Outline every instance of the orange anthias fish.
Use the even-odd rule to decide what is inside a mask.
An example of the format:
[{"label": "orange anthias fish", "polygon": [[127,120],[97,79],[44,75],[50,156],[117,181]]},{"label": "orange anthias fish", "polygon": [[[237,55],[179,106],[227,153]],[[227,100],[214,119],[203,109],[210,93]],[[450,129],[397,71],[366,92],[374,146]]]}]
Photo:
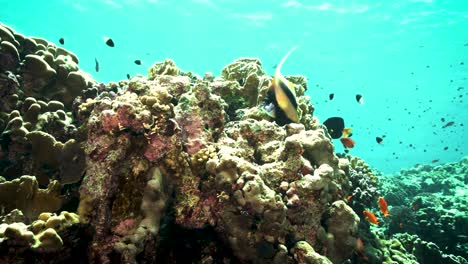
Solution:
[{"label": "orange anthias fish", "polygon": [[377,218],[372,212],[365,210],[364,209],[363,213],[365,217],[366,220],[373,224],[378,225],[379,222]]},{"label": "orange anthias fish", "polygon": [[383,197],[379,197],[378,200],[379,207],[381,212],[384,216],[385,217],[387,217],[389,215],[387,202],[385,200]]},{"label": "orange anthias fish", "polygon": [[355,144],[354,140],[350,139],[352,138],[346,137],[342,137],[344,138],[340,138],[341,143],[342,143],[345,148],[353,148]]}]

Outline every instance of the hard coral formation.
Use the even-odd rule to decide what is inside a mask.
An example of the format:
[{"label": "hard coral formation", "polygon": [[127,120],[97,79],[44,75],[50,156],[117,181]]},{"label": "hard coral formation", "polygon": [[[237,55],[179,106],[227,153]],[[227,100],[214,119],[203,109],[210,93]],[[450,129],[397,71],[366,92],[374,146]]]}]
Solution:
[{"label": "hard coral formation", "polygon": [[41,213],[35,221],[28,225],[21,222],[7,223],[0,224],[0,252],[2,252],[0,259],[1,263],[29,263],[33,262],[60,263],[71,261],[76,261],[77,251],[83,250],[81,244],[86,240],[85,236],[80,237],[77,235],[84,232],[84,226],[80,224],[78,215],[64,211],[58,215],[47,213]]},{"label": "hard coral formation", "polygon": [[435,166],[419,166],[403,171],[398,175],[392,175],[392,177],[386,177],[382,189],[389,203],[393,205],[391,212],[392,216],[389,223],[388,233],[392,234],[405,232],[416,235],[423,240],[432,241],[447,254],[453,254],[468,259],[468,242],[467,238],[468,214],[466,210],[468,206],[468,194],[465,189],[468,181],[468,159],[466,157],[459,162]]},{"label": "hard coral formation", "polygon": [[60,209],[62,202],[60,195],[60,184],[56,181],[51,182],[46,189],[40,189],[34,176],[23,176],[11,181],[0,183],[0,203],[2,211],[9,213],[11,211],[17,209],[21,211],[28,220],[35,219],[41,212],[54,212]]},{"label": "hard coral formation", "polygon": [[[293,84],[300,118],[298,123],[286,122],[271,114],[266,102],[272,78],[266,75],[258,59],[241,58],[226,66],[219,78],[207,73],[203,79],[192,73],[180,71],[172,60],[155,63],[149,70],[148,77],[136,76],[131,79],[99,85],[78,68],[78,58],[73,54],[42,39],[22,36],[5,26],[0,26],[0,174],[6,178],[0,177],[0,253],[0,262],[29,262],[31,256],[43,262],[59,263],[75,257],[79,263],[172,263],[177,262],[208,263],[340,263],[368,259],[370,263],[386,260],[410,264],[414,259],[405,243],[391,242],[390,246],[383,240],[365,238],[365,252],[357,245],[363,233],[371,234],[368,226],[359,219],[359,211],[375,202],[377,195],[377,176],[364,161],[353,157],[336,157],[330,137],[313,115],[314,109],[306,93],[306,79],[301,76],[285,76]],[[348,194],[354,197],[349,204],[342,199]],[[59,257],[51,260],[52,252]]]}]

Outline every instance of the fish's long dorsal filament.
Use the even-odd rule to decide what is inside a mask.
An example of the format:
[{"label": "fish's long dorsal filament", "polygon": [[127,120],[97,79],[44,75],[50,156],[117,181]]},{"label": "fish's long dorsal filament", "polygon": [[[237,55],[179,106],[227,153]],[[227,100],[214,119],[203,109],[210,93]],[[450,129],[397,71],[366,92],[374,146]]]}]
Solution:
[{"label": "fish's long dorsal filament", "polygon": [[281,74],[281,68],[284,63],[289,56],[298,46],[294,46],[282,59],[278,65],[276,69],[275,74],[273,80],[273,86],[276,100],[279,106],[290,120],[294,122],[298,122],[299,118],[297,112],[297,104],[295,96],[295,90],[291,89],[289,81]]}]

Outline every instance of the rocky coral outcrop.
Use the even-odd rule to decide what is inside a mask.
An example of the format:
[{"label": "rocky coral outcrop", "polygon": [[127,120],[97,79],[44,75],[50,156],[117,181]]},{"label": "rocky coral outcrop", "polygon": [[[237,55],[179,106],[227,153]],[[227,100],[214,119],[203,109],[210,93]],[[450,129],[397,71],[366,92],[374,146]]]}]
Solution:
[{"label": "rocky coral outcrop", "polygon": [[465,189],[468,181],[468,159],[466,157],[459,162],[435,166],[419,166],[403,171],[398,175],[392,175],[392,177],[386,177],[382,187],[383,193],[392,207],[391,211],[392,217],[388,225],[388,234],[407,233],[416,235],[423,240],[432,241],[447,254],[453,254],[467,259],[468,240],[466,234],[468,223],[468,194]]},{"label": "rocky coral outcrop", "polygon": [[[259,59],[241,58],[226,66],[219,77],[208,74],[203,78],[189,72],[181,71],[171,59],[155,63],[149,70],[148,77],[138,76],[117,82],[98,84],[78,68],[78,58],[72,53],[42,39],[22,36],[6,26],[0,25],[0,176],[0,261],[12,263],[16,259],[28,262],[28,253],[43,262],[59,263],[74,257],[81,263],[172,263],[176,262],[207,263],[344,263],[364,261],[371,263],[412,263],[416,260],[415,243],[397,238],[386,240],[370,237],[369,225],[359,219],[364,208],[376,207],[378,176],[362,159],[335,155],[330,136],[313,114],[314,108],[305,94],[307,80],[301,76],[285,76],[292,84],[298,105],[299,123],[292,123],[271,114],[267,101],[272,78],[266,75]],[[426,188],[444,183],[435,178],[420,184]],[[426,218],[434,218],[428,210]]]}]

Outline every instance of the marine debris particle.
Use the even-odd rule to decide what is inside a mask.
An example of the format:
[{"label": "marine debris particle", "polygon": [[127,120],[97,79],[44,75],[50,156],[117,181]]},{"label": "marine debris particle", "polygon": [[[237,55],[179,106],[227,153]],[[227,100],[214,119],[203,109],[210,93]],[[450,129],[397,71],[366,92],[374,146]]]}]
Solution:
[{"label": "marine debris particle", "polygon": [[342,132],[344,128],[344,122],[343,118],[339,117],[330,117],[332,118],[328,118],[325,122],[322,123],[327,127],[327,129],[330,135],[333,139],[337,139],[341,137],[342,136]]},{"label": "marine debris particle", "polygon": [[105,40],[105,44],[110,47],[114,47],[115,46],[114,42],[111,38],[105,37],[104,40]]},{"label": "marine debris particle", "polygon": [[356,101],[360,104],[363,104],[364,103],[363,96],[360,94],[356,94],[355,99],[356,97]]},{"label": "marine debris particle", "polygon": [[283,111],[288,119],[294,122],[299,122],[299,117],[297,111],[297,103],[295,95],[293,94],[292,85],[281,73],[281,68],[284,63],[288,57],[297,47],[297,46],[291,49],[282,59],[275,70],[275,74],[273,79],[271,88],[274,92],[276,101],[281,110]]},{"label": "marine debris particle", "polygon": [[59,41],[60,44],[63,45],[64,45],[64,42],[65,44],[64,38],[60,38]]}]

